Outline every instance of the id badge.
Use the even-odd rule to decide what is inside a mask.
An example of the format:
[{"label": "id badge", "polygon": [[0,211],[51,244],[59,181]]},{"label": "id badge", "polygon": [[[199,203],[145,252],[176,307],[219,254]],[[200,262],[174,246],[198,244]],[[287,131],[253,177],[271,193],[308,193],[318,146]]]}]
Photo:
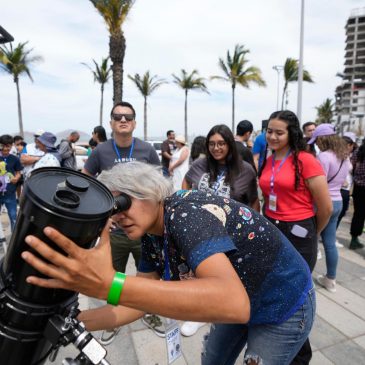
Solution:
[{"label": "id badge", "polygon": [[180,330],[179,325],[177,321],[173,319],[165,318],[166,340],[168,360],[168,364],[172,363],[180,357],[182,356],[182,352],[180,334]]},{"label": "id badge", "polygon": [[276,211],[277,209],[277,195],[273,193],[272,192],[269,196],[269,209],[272,211]]}]

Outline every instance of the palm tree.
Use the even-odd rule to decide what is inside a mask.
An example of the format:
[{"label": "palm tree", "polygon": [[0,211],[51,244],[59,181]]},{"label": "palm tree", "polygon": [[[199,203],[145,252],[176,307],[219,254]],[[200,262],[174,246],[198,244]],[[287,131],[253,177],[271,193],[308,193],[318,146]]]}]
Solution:
[{"label": "palm tree", "polygon": [[0,69],[12,75],[14,83],[15,83],[17,92],[18,115],[19,125],[19,134],[24,137],[21,102],[19,83],[19,76],[23,74],[27,74],[30,80],[33,82],[32,76],[30,72],[30,66],[34,63],[42,60],[42,57],[38,56],[29,56],[34,49],[27,49],[25,48],[28,42],[20,43],[14,48],[10,42],[10,48],[7,48],[7,46],[0,47]]},{"label": "palm tree", "polygon": [[181,71],[181,76],[179,77],[173,74],[172,75],[174,79],[173,82],[183,89],[185,92],[184,116],[184,130],[185,138],[186,142],[188,139],[187,116],[187,106],[188,90],[199,90],[205,92],[209,94],[208,90],[205,84],[205,79],[198,76],[198,70],[193,70],[189,75],[183,68]]},{"label": "palm tree", "polygon": [[122,101],[123,93],[123,63],[125,54],[126,44],[125,38],[123,33],[122,26],[133,5],[136,0],[90,0],[95,7],[106,22],[109,32],[109,55],[112,62],[113,80],[113,100],[114,104]]},{"label": "palm tree", "polygon": [[316,122],[317,124],[326,123],[331,123],[332,117],[333,119],[334,104],[331,99],[327,98],[324,102],[317,107],[315,107],[317,111],[317,117]]},{"label": "palm tree", "polygon": [[[283,111],[284,107],[284,99],[286,106],[288,103],[288,97],[287,93],[288,85],[291,81],[292,82],[298,81],[298,60],[290,58],[287,58],[284,65],[284,80],[285,80],[283,89],[282,102],[281,108]],[[307,70],[303,70],[303,81],[311,82],[312,83],[313,82],[312,77]]]},{"label": "palm tree", "polygon": [[144,140],[147,140],[147,98],[158,88],[163,84],[167,82],[163,79],[159,79],[157,75],[151,76],[149,70],[141,77],[137,72],[134,76],[128,75],[129,79],[132,80],[144,98]]},{"label": "palm tree", "polygon": [[235,124],[235,89],[237,84],[243,86],[241,87],[249,88],[250,83],[254,83],[260,86],[267,86],[261,75],[261,70],[254,66],[246,67],[248,62],[248,61],[245,57],[249,50],[244,48],[244,46],[237,44],[234,48],[233,58],[228,50],[227,53],[226,60],[219,58],[219,65],[225,76],[212,76],[211,79],[218,79],[230,82],[232,89],[232,131],[234,134]]},{"label": "palm tree", "polygon": [[94,78],[94,82],[98,82],[100,84],[101,88],[101,92],[100,113],[100,124],[102,127],[103,121],[103,101],[104,85],[107,83],[111,76],[111,68],[108,64],[109,57],[105,58],[102,58],[102,61],[100,65],[93,59],[93,64],[94,62],[95,69],[93,69],[88,65],[85,63],[81,63],[85,66],[92,72]]}]

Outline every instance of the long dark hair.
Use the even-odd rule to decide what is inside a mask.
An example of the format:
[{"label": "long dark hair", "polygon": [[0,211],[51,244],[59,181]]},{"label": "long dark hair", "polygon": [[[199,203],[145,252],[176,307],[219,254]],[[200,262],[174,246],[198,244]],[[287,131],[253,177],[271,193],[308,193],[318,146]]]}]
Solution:
[{"label": "long dark hair", "polygon": [[207,152],[206,143],[206,137],[202,136],[196,136],[191,146],[191,151],[190,156],[192,160],[193,161],[197,159],[202,154],[204,154],[206,157]]},{"label": "long dark hair", "polygon": [[[299,120],[294,112],[287,110],[283,111],[277,111],[271,114],[269,118],[269,122],[274,119],[279,119],[287,124],[289,146],[293,157],[293,163],[295,171],[295,190],[298,190],[300,181],[300,177],[302,169],[301,163],[298,159],[299,151],[306,151],[306,145],[300,125]],[[267,151],[267,147],[266,149],[264,159],[259,172],[258,176],[260,177],[264,168],[266,164]]]},{"label": "long dark hair", "polygon": [[97,137],[100,143],[103,142],[105,142],[107,139],[106,132],[104,128],[105,127],[100,126],[96,126],[93,131],[95,135],[96,133],[97,135]]},{"label": "long dark hair", "polygon": [[225,160],[225,165],[227,169],[225,177],[225,183],[230,184],[233,182],[235,177],[239,175],[242,170],[242,160],[238,154],[234,137],[230,129],[225,125],[222,124],[214,126],[207,135],[206,140],[208,171],[210,175],[210,180],[214,182],[217,178],[219,171],[219,165],[218,161],[214,159],[210,152],[209,147],[209,142],[211,135],[218,134],[222,136],[228,147],[228,153]]}]

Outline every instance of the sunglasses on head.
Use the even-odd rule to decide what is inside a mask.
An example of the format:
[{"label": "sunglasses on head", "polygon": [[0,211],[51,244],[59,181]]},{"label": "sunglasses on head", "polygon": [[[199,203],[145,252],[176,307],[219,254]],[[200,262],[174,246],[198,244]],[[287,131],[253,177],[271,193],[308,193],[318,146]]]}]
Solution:
[{"label": "sunglasses on head", "polygon": [[112,117],[114,121],[122,121],[123,117],[126,119],[124,120],[129,122],[134,120],[134,115],[132,114],[113,114]]}]

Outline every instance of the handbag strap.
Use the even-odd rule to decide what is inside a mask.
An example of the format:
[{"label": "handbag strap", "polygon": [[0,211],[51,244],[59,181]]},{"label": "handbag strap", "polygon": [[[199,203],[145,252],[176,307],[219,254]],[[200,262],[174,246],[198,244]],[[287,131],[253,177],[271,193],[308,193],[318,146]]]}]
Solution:
[{"label": "handbag strap", "polygon": [[344,160],[342,160],[340,166],[338,170],[335,174],[336,175],[333,175],[328,181],[327,179],[327,183],[329,183],[337,176],[341,169],[344,162]]}]

